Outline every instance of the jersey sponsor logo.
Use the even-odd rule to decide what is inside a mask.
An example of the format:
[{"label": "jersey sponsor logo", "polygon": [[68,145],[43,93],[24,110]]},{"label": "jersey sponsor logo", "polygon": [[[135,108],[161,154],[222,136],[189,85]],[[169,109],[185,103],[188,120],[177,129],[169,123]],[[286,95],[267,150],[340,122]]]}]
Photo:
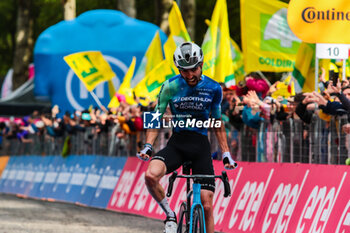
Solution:
[{"label": "jersey sponsor logo", "polygon": [[203,97],[191,96],[187,96],[185,97],[178,97],[173,100],[174,106],[176,109],[183,110],[192,110],[201,111],[207,108],[208,104],[212,102],[212,100],[211,98]]},{"label": "jersey sponsor logo", "polygon": [[174,104],[175,109],[176,108],[182,110],[203,110],[204,108],[204,107],[203,103],[197,102],[180,102],[182,103]]},{"label": "jersey sponsor logo", "polygon": [[175,100],[174,101],[174,102],[183,101],[188,101],[203,102],[212,102],[212,99],[208,98],[193,96],[187,96],[183,97],[180,97]]}]

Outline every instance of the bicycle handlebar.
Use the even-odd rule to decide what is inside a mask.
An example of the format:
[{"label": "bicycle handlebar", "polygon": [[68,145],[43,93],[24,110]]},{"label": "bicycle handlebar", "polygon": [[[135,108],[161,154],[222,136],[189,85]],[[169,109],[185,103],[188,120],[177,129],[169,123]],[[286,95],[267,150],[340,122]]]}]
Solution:
[{"label": "bicycle handlebar", "polygon": [[176,178],[196,179],[207,178],[219,178],[223,181],[224,187],[224,197],[227,197],[231,195],[231,189],[229,184],[228,177],[226,171],[222,171],[222,174],[220,175],[178,175],[177,171],[174,171],[172,175],[169,178],[169,184],[167,192],[167,197],[170,197],[172,193],[173,188],[173,184]]}]

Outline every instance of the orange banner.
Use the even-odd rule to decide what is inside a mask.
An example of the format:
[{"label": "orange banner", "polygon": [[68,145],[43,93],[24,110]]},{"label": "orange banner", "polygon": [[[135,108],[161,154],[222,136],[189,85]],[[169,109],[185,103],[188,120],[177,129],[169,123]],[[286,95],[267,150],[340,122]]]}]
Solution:
[{"label": "orange banner", "polygon": [[350,27],[350,1],[340,0],[307,0],[309,1],[301,0],[291,0],[289,4],[287,17],[289,26],[295,35],[304,42],[313,43],[327,43],[350,44],[350,33],[343,33],[348,31]]},{"label": "orange banner", "polygon": [[9,156],[1,156],[0,159],[0,178],[1,176],[1,175],[7,164],[9,159]]}]

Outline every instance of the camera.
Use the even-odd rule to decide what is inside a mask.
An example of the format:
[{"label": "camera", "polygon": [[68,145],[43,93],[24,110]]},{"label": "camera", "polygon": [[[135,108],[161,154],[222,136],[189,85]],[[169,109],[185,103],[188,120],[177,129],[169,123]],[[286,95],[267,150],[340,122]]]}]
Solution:
[{"label": "camera", "polygon": [[339,76],[339,72],[334,72],[334,70],[330,70],[329,73],[329,79],[332,80],[334,86],[336,86],[338,81]]}]

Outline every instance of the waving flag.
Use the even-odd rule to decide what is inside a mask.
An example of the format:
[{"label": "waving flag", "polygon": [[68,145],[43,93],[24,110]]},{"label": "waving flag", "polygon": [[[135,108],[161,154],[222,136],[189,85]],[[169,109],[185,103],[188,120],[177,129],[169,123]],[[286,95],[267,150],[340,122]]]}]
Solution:
[{"label": "waving flag", "polygon": [[185,26],[181,13],[175,1],[174,0],[173,5],[171,11],[170,10],[168,21],[169,19],[169,24],[170,34],[167,41],[165,42],[164,47],[165,59],[167,59],[169,64],[176,73],[178,73],[177,69],[174,64],[173,61],[173,56],[174,52],[177,47],[178,46],[184,42],[189,41],[191,41],[190,37]]},{"label": "waving flag", "polygon": [[135,66],[136,62],[136,58],[134,56],[131,63],[131,64],[129,68],[124,77],[122,84],[121,84],[117,93],[125,96],[126,102],[131,105],[136,104],[137,104],[134,99],[133,92],[133,88],[132,90],[130,82],[134,74]]},{"label": "waving flag", "polygon": [[111,80],[112,78],[116,76],[109,64],[103,57],[102,53],[99,51],[88,51],[84,52],[80,52],[68,55],[64,57],[64,59],[78,77],[84,84],[87,90],[91,92],[96,86],[105,81]]},{"label": "waving flag", "polygon": [[120,106],[120,102],[119,102],[117,97],[115,96],[113,96],[109,104],[108,105],[109,110],[111,108],[116,108]]},{"label": "waving flag", "polygon": [[151,101],[155,101],[160,90],[160,88],[164,81],[165,81],[175,75],[176,75],[175,71],[173,70],[167,60],[164,60],[156,66],[152,71],[148,73],[144,79],[140,82],[137,85],[134,89],[136,96],[143,98],[147,98]]},{"label": "waving flag", "polygon": [[134,87],[157,65],[163,60],[163,56],[161,40],[160,38],[159,31],[157,31],[148,48],[143,58],[142,59],[138,69],[137,70],[134,77],[131,82],[131,86]]},{"label": "waving flag", "polygon": [[233,67],[235,82],[238,83],[238,82],[243,80],[245,75],[244,64],[243,55],[238,45],[231,39],[231,49],[232,57]]},{"label": "waving flag", "polygon": [[241,0],[241,23],[242,45],[244,56],[244,64],[246,72],[257,71],[279,72],[292,71],[297,52],[301,42],[293,33],[290,29],[287,22],[287,12],[288,4],[277,0]]},{"label": "waving flag", "polygon": [[292,75],[295,81],[295,88],[296,92],[300,92],[301,90],[304,92],[311,92],[315,90],[315,52],[316,54],[315,44],[310,44],[302,42],[300,46],[297,55],[294,69],[292,73]]},{"label": "waving flag", "polygon": [[204,38],[202,46],[204,56],[203,73],[208,76],[219,82],[226,82],[230,80],[234,79],[233,53],[234,51],[231,42],[229,31],[227,9],[226,0],[217,0],[209,26]]},{"label": "waving flag", "polygon": [[175,50],[177,46],[186,41],[191,41],[188,33],[182,18],[181,13],[175,1],[174,0],[173,6],[169,14],[169,22],[170,34],[167,41],[165,42],[164,47],[165,59],[161,62],[151,71],[134,87],[134,91],[136,95],[141,98],[146,98],[151,101],[155,101],[159,92],[160,88],[164,81],[177,74],[178,74],[178,70],[175,66],[173,62],[173,55]]}]

